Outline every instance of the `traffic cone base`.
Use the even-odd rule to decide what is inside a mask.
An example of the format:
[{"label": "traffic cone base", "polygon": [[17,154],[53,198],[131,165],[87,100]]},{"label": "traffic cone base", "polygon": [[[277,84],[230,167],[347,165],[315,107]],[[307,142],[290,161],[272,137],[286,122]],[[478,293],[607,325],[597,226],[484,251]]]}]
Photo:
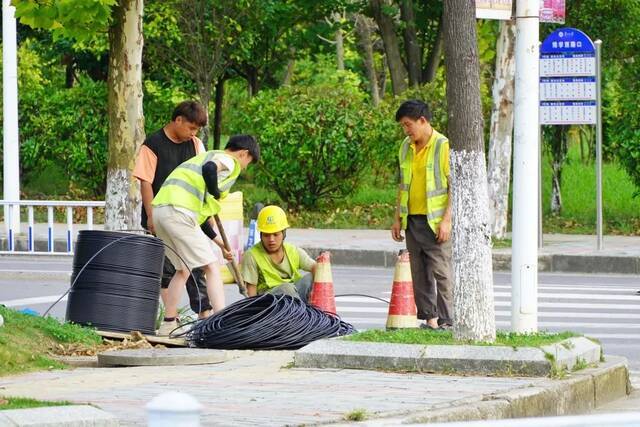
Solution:
[{"label": "traffic cone base", "polygon": [[415,304],[409,259],[409,252],[403,251],[398,257],[394,273],[394,277],[386,327],[388,329],[393,329],[416,328],[418,323],[417,318],[417,309]]},{"label": "traffic cone base", "polygon": [[329,314],[336,315],[337,311],[336,309],[335,298],[332,275],[330,261],[330,252],[323,252],[318,256],[311,294],[308,303]]}]

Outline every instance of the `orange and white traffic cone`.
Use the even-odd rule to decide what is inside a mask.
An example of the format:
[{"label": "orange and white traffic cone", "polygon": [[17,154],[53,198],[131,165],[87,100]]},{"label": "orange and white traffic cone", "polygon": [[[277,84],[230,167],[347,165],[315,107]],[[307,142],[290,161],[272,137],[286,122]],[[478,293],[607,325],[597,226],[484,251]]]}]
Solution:
[{"label": "orange and white traffic cone", "polygon": [[335,298],[332,275],[330,261],[330,252],[325,251],[318,256],[316,261],[317,261],[312,289],[311,294],[308,303],[329,314],[336,315],[336,307]]},{"label": "orange and white traffic cone", "polygon": [[417,328],[417,310],[414,298],[413,287],[409,258],[409,252],[405,250],[400,252],[395,268],[393,284],[386,325],[387,329]]}]

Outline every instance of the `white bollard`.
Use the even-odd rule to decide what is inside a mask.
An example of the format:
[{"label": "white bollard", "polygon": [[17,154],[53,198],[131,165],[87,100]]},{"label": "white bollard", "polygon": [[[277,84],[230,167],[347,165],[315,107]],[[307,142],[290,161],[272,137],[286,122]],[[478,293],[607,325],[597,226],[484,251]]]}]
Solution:
[{"label": "white bollard", "polygon": [[200,416],[202,405],[193,397],[188,394],[179,392],[167,392],[157,396],[149,402],[146,406],[147,413],[148,427],[200,427]]},{"label": "white bollard", "polygon": [[4,320],[1,314],[0,317],[0,327],[2,327],[4,323]]}]

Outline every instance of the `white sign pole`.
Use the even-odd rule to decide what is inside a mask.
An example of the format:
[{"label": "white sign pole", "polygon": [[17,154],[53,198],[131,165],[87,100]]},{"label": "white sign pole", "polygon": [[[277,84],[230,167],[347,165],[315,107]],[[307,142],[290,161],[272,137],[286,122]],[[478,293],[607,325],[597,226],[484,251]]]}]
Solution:
[{"label": "white sign pole", "polygon": [[536,195],[538,182],[539,68],[539,0],[516,0],[516,38],[515,57],[516,63],[514,117],[513,204],[512,247],[512,331],[517,332],[537,332],[537,281],[538,257],[537,244],[538,212]]},{"label": "white sign pole", "polygon": [[602,190],[602,115],[601,72],[601,50],[602,40],[597,40],[594,42],[596,54],[596,131],[596,197],[597,219],[596,229],[597,233],[597,250],[603,250],[603,213]]},{"label": "white sign pole", "polygon": [[[18,128],[18,103],[17,80],[17,42],[16,31],[15,8],[10,4],[10,0],[3,0],[2,7],[2,23],[3,75],[3,199],[16,202],[20,199],[19,182],[19,151]],[[5,224],[8,237],[10,228],[15,236],[20,230],[19,206],[9,207],[5,206],[4,211]],[[10,224],[7,218],[11,218]],[[11,214],[8,213],[11,208]]]}]

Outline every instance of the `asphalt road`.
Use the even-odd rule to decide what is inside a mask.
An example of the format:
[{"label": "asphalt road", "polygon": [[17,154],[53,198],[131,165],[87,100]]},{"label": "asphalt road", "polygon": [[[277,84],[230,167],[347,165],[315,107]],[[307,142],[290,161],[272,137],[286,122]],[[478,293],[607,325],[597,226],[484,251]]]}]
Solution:
[{"label": "asphalt road", "polygon": [[[605,347],[605,353],[628,357],[631,370],[640,370],[640,297],[637,293],[640,288],[640,276],[617,275],[553,274],[539,273],[539,330],[557,331],[572,330],[599,339]],[[0,257],[0,303],[18,309],[30,308],[42,315],[68,288],[72,260],[66,256],[53,260],[49,258],[17,258]],[[338,313],[358,329],[384,328],[387,314],[387,304],[379,300],[354,294],[366,295],[389,300],[394,269],[366,267],[346,267],[333,265],[333,275]],[[494,284],[497,328],[507,330],[510,325],[510,273],[494,273]],[[65,316],[66,302],[64,298],[51,309],[50,314],[62,320]],[[234,284],[226,287],[227,304],[241,298]]]}]

